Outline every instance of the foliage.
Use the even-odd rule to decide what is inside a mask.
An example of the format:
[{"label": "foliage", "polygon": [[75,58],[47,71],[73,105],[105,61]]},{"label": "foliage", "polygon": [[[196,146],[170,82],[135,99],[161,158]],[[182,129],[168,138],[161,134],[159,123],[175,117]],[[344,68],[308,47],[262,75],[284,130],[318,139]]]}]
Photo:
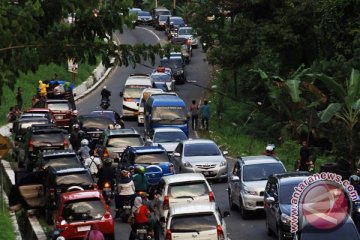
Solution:
[{"label": "foliage", "polygon": [[[15,239],[15,233],[11,220],[10,216],[8,212],[8,208],[4,203],[2,198],[0,198],[0,239],[16,240]],[[3,208],[4,206],[4,210]]]}]

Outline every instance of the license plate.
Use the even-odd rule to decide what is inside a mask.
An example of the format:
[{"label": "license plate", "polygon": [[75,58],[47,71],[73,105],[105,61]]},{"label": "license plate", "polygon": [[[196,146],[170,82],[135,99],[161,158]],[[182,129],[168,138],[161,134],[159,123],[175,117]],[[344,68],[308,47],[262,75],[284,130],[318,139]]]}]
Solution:
[{"label": "license plate", "polygon": [[64,118],[62,117],[64,116],[55,116],[55,118],[59,120]]},{"label": "license plate", "polygon": [[136,232],[139,233],[146,234],[147,232],[147,230],[145,229],[137,229]]},{"label": "license plate", "polygon": [[131,206],[128,206],[126,205],[122,207],[125,209],[131,209]]},{"label": "license plate", "polygon": [[82,227],[78,227],[77,230],[78,232],[89,231],[91,228],[91,226],[80,226]]}]

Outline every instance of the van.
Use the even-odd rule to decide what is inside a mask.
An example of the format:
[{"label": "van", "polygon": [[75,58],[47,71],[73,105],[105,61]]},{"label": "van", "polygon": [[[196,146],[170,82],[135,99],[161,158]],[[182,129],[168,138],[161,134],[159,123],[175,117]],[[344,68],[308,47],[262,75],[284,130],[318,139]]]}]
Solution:
[{"label": "van", "polygon": [[155,28],[156,25],[156,21],[158,17],[158,16],[162,15],[166,15],[171,16],[171,11],[164,7],[159,7],[152,9],[150,13],[151,13],[152,17],[152,22],[153,20],[152,24]]},{"label": "van", "polygon": [[168,127],[177,127],[181,129],[189,137],[189,130],[188,121],[189,117],[187,112],[187,108],[185,102],[179,97],[175,94],[167,93],[158,94],[160,93],[151,95],[147,101],[146,101],[144,110],[145,116],[144,126],[145,128],[145,135],[151,138],[155,128]]},{"label": "van", "polygon": [[147,99],[154,93],[162,93],[163,91],[162,89],[156,88],[148,88],[143,90],[141,96],[140,101],[138,105],[138,117],[137,115],[138,120],[138,124],[139,126],[144,124],[144,106]]},{"label": "van", "polygon": [[122,92],[120,92],[120,95],[123,99],[123,116],[129,116],[127,117],[137,116],[138,114],[138,110],[141,96],[144,89],[152,87],[152,83],[150,79],[150,76],[146,74],[131,74],[127,79],[125,83],[124,88]]}]

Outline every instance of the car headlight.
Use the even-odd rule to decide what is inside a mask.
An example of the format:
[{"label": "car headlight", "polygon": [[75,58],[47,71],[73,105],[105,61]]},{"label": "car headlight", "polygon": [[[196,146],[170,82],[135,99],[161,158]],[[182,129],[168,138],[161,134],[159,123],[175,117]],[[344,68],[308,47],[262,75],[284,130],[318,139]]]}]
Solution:
[{"label": "car headlight", "polygon": [[189,162],[185,162],[184,165],[186,167],[192,167],[192,166]]},{"label": "car headlight", "polygon": [[220,163],[220,167],[228,165],[227,164],[227,162],[225,160]]},{"label": "car headlight", "polygon": [[244,190],[245,194],[252,195],[257,195],[257,192],[252,190],[247,189],[245,188]]},{"label": "car headlight", "polygon": [[282,213],[280,218],[283,223],[287,225],[290,225],[291,219],[291,217],[289,215]]}]

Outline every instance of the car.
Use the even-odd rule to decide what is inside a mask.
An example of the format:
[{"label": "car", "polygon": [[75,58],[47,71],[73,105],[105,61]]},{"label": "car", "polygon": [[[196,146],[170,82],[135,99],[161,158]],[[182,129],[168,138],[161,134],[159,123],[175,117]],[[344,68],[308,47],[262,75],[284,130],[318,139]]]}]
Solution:
[{"label": "car", "polygon": [[111,214],[111,210],[105,201],[101,193],[97,190],[87,190],[81,191],[75,191],[62,193],[59,198],[58,210],[56,212],[55,219],[55,224],[53,232],[53,239],[59,239],[60,235],[64,239],[84,239],[88,231],[95,225],[104,235],[106,240],[107,239],[115,240],[114,225],[114,219]]},{"label": "car", "polygon": [[173,168],[173,164],[169,162],[168,154],[165,149],[159,146],[148,146],[134,147],[130,146],[125,149],[123,153],[119,164],[118,169],[124,168],[128,168],[132,166],[140,165],[145,167],[145,175],[150,186],[155,186],[160,182],[161,177],[174,174]]},{"label": "car", "polygon": [[155,128],[151,139],[147,139],[145,144],[148,145],[154,145],[152,146],[160,145],[165,148],[169,155],[171,155],[172,154],[179,143],[180,142],[184,140],[187,140],[188,138],[184,132],[180,129],[175,127],[164,127],[162,128]]},{"label": "car", "polygon": [[289,172],[287,173],[282,173],[270,175],[265,188],[264,197],[264,208],[266,219],[266,226],[268,234],[276,233],[279,240],[285,239],[289,239],[293,238],[293,234],[290,231],[291,199],[294,191],[294,187],[298,186],[301,182],[312,174],[308,172]]},{"label": "car", "polygon": [[92,176],[89,170],[83,167],[72,168],[64,166],[50,166],[42,171],[33,172],[25,171],[15,171],[15,181],[19,191],[22,200],[27,208],[41,208],[45,209],[45,217],[48,224],[52,224],[54,216],[55,210],[58,209],[59,198],[60,194],[75,189],[90,190],[96,188],[96,185]]},{"label": "car", "polygon": [[175,204],[193,204],[199,202],[215,202],[215,197],[210,185],[206,179],[203,174],[197,173],[184,173],[182,174],[178,174],[167,176],[162,177],[159,183],[157,190],[157,204],[153,204],[155,205],[156,222],[161,223],[162,218],[166,220],[169,208]]},{"label": "car", "polygon": [[48,99],[45,104],[45,108],[48,108],[53,114],[55,118],[55,123],[57,126],[69,129],[70,128],[70,124],[72,111],[73,110],[71,105],[68,100],[58,99]]},{"label": "car", "polygon": [[174,205],[170,208],[166,223],[165,239],[197,239],[218,240],[220,239],[225,240],[229,240],[226,224],[223,218],[227,217],[230,213],[226,210],[223,214],[215,203],[203,203],[183,204]]},{"label": "car", "polygon": [[119,124],[123,129],[124,127],[124,122],[121,116],[114,110],[106,109],[108,110],[95,110],[90,112],[90,114],[96,115],[99,116],[104,116],[110,118],[113,122],[114,125]]},{"label": "car", "polygon": [[173,79],[172,72],[170,68],[158,67],[150,74],[150,78],[153,84],[153,87],[163,90],[165,92],[171,92],[175,91],[175,80]]},{"label": "car", "polygon": [[141,94],[144,89],[152,87],[152,83],[148,74],[131,74],[126,80],[123,90],[119,93],[122,98],[123,102],[122,107],[123,105],[123,116],[126,117],[136,117],[138,112],[138,105],[140,101]]},{"label": "car", "polygon": [[163,93],[163,91],[162,89],[154,88],[147,88],[142,91],[139,103],[138,111],[138,115],[137,117],[139,126],[144,124],[144,109],[145,103],[150,96],[155,93]]},{"label": "car", "polygon": [[263,211],[264,207],[264,193],[268,177],[273,174],[287,172],[285,167],[279,159],[271,156],[260,155],[258,156],[244,156],[237,159],[231,172],[229,172],[228,187],[228,198],[231,209],[239,208],[242,218],[247,219],[252,211]]},{"label": "car", "polygon": [[175,80],[175,83],[180,84],[185,84],[186,80],[186,77],[185,66],[182,58],[169,58],[165,57],[160,60],[160,66],[171,69],[173,76]]},{"label": "car", "polygon": [[165,33],[169,39],[172,37],[177,36],[177,32],[180,27],[185,27],[185,22],[183,18],[179,16],[169,16],[166,22],[165,27]]},{"label": "car", "polygon": [[142,137],[140,133],[133,128],[126,128],[122,129],[105,129],[96,147],[98,151],[100,158],[103,159],[110,157],[116,162],[118,162],[124,150],[128,146],[143,146],[144,142]]},{"label": "car", "polygon": [[26,113],[32,113],[36,114],[37,113],[41,114],[45,114],[50,121],[51,123],[55,123],[55,118],[51,110],[46,108],[31,108],[27,110]]},{"label": "car", "polygon": [[48,119],[50,123],[55,123],[55,118],[51,115],[48,113],[31,113],[25,112],[21,114],[18,119],[23,119],[27,118],[25,119],[32,118],[46,118]]},{"label": "car", "polygon": [[137,19],[135,23],[137,25],[145,24],[146,25],[151,25],[153,22],[152,16],[151,16],[150,12],[146,11],[140,11],[138,12],[137,13]]},{"label": "car", "polygon": [[155,28],[156,24],[156,20],[158,16],[163,15],[171,16],[171,11],[168,9],[164,7],[155,7],[157,8],[153,8],[150,12],[152,16],[153,20],[153,24],[152,24]]},{"label": "car", "polygon": [[212,179],[221,180],[225,182],[227,181],[228,173],[228,164],[226,158],[223,156],[227,154],[227,151],[222,152],[214,141],[206,139],[192,139],[190,140],[184,140],[179,143],[171,156],[170,160],[174,165],[174,169],[175,173],[187,173],[185,172],[201,173],[208,179]]},{"label": "car", "polygon": [[104,130],[108,128],[110,125],[113,126],[113,120],[107,116],[94,114],[85,114],[83,115],[79,115],[78,119],[79,121],[80,129],[81,129],[85,132],[85,136],[88,140],[89,139],[95,143],[101,136]]},{"label": "car", "polygon": [[195,37],[194,31],[192,27],[186,26],[188,27],[180,27],[178,30],[177,36],[179,37],[183,37],[190,40],[191,45],[193,48],[197,48],[198,47],[198,43],[199,41],[197,37]]},{"label": "car", "polygon": [[21,141],[17,150],[16,161],[18,162],[18,166],[20,167],[24,166],[28,171],[32,171],[38,167],[38,157],[41,152],[45,150],[60,150],[69,149],[70,147],[67,131],[63,130],[52,124],[34,124],[26,133]]},{"label": "car", "polygon": [[172,15],[158,15],[155,20],[155,29],[158,30],[165,30],[165,25],[168,18],[169,17]]},{"label": "car", "polygon": [[[192,55],[192,46],[189,39],[188,39],[184,37],[176,36],[171,39],[171,43],[174,45],[179,45],[180,47],[180,51],[182,59],[188,64],[189,63],[190,63]],[[171,58],[172,58],[171,54],[170,57]],[[175,57],[174,54],[173,56]]]},{"label": "car", "polygon": [[50,166],[55,167],[61,166],[65,166],[70,168],[83,167],[83,165],[77,154],[74,150],[68,149],[64,150],[51,150],[43,151],[39,156],[38,164],[41,169],[45,169]]}]

